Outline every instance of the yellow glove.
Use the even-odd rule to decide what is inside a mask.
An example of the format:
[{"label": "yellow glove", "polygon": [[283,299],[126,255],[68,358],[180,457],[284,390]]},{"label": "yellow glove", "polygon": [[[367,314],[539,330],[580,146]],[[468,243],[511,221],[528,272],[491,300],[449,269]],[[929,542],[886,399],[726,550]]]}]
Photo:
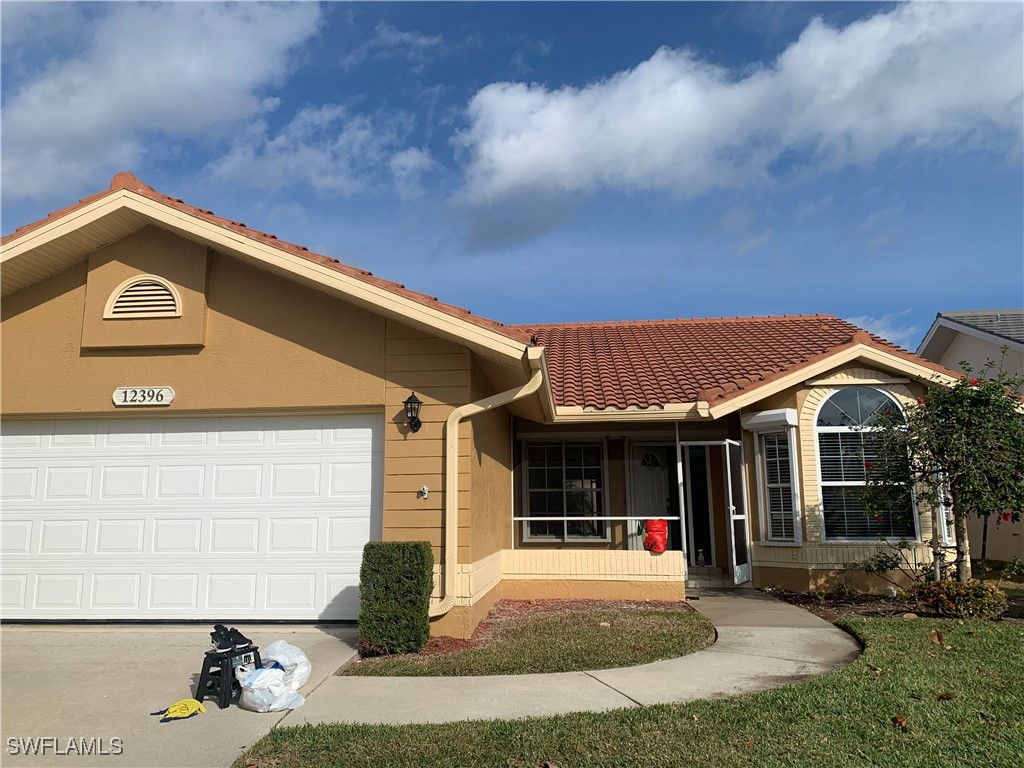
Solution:
[{"label": "yellow glove", "polygon": [[161,716],[161,723],[168,722],[172,720],[186,719],[207,711],[203,704],[196,700],[191,698],[178,701],[163,710],[151,713],[150,715]]}]

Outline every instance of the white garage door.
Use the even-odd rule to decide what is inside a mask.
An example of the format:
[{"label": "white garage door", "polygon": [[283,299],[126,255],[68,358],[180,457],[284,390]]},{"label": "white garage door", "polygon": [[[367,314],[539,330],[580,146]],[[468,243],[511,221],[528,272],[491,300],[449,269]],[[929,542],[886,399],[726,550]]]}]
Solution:
[{"label": "white garage door", "polygon": [[383,484],[383,418],[379,415],[134,419],[3,423],[2,608],[5,619],[355,619],[358,613],[358,575],[364,543],[380,537]]}]

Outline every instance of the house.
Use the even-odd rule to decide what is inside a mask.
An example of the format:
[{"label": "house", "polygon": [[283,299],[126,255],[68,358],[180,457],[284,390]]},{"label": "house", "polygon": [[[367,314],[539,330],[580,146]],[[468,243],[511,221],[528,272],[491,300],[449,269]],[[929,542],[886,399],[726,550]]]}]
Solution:
[{"label": "house", "polygon": [[[962,373],[962,364],[966,362],[975,373],[980,370],[990,361],[1003,365],[1007,371],[1024,377],[1024,309],[1006,309],[1002,310],[976,310],[939,312],[918,348],[917,355]],[[1024,560],[1024,524],[1005,521],[995,516],[989,519],[987,559],[1009,561],[1014,555]],[[972,558],[981,559],[982,545],[985,538],[983,520],[971,517],[967,524]]]},{"label": "house", "polygon": [[[437,565],[432,632],[466,637],[498,598],[584,597],[682,599],[688,585],[769,584],[803,591],[832,583],[843,563],[873,554],[880,536],[908,538],[919,561],[929,563],[934,518],[905,509],[868,517],[857,499],[871,454],[870,435],[855,428],[921,394],[925,381],[954,381],[952,373],[829,314],[508,327],[158,192],[128,173],[118,173],[106,189],[2,239],[3,614],[7,619],[350,620],[357,616],[361,548],[369,539],[430,541]],[[668,550],[659,556],[643,550],[643,519],[669,520]]]}]

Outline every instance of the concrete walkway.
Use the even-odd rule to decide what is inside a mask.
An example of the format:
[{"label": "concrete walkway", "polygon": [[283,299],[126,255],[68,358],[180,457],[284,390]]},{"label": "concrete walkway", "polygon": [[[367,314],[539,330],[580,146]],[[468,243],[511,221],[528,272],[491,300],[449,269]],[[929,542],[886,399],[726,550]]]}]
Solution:
[{"label": "concrete walkway", "polygon": [[481,677],[329,677],[309,695],[304,706],[288,714],[280,723],[288,727],[305,723],[434,723],[473,719],[513,719],[589,711],[599,711],[728,696],[776,688],[830,672],[851,663],[860,653],[859,644],[843,631],[805,611],[753,590],[703,590],[691,595],[691,605],[716,625],[718,640],[705,650],[683,657],[634,667],[589,672]]}]

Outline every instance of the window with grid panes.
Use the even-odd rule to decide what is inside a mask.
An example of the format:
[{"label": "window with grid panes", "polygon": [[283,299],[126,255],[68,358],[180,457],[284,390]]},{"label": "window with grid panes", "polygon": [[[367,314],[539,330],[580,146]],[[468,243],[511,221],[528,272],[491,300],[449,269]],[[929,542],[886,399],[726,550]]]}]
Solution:
[{"label": "window with grid panes", "polygon": [[881,413],[902,413],[895,401],[887,395],[871,387],[854,386],[841,389],[829,397],[820,410],[816,425],[818,454],[821,482],[821,497],[826,539],[841,539],[916,538],[915,514],[910,485],[906,486],[905,500],[898,508],[877,514],[869,514],[862,499],[862,491],[866,484],[869,468],[878,463],[877,439],[869,429]]},{"label": "window with grid panes", "polygon": [[572,539],[607,539],[607,523],[603,520],[593,519],[604,515],[603,485],[603,453],[601,444],[531,443],[526,445],[526,477],[527,487],[525,496],[526,516],[580,518],[561,521],[529,521],[526,525],[526,537],[552,539],[562,541]]},{"label": "window with grid panes", "polygon": [[760,435],[765,488],[764,487],[768,541],[796,541],[796,528],[794,510],[793,480],[790,450],[787,432],[765,433]]}]

